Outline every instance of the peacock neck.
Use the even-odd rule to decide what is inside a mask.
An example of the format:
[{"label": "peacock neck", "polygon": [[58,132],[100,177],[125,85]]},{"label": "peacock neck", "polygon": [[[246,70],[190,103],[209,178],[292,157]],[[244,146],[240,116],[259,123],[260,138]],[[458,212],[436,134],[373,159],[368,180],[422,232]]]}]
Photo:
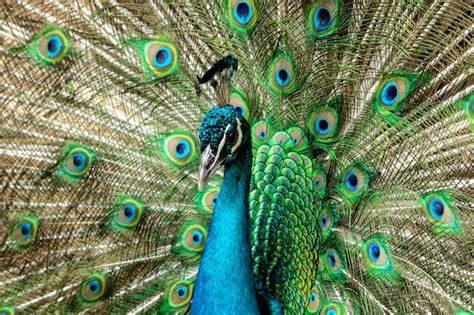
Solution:
[{"label": "peacock neck", "polygon": [[251,175],[252,159],[251,146],[249,143],[235,162],[226,165],[224,173],[224,179],[212,217],[203,254],[200,265],[194,292],[191,314],[258,314],[258,310],[248,234],[248,224],[249,190]]}]

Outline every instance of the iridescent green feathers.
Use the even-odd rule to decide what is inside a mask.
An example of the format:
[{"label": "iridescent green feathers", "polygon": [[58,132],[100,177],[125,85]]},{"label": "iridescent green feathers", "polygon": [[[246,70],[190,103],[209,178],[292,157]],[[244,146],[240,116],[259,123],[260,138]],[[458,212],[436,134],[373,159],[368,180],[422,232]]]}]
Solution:
[{"label": "iridescent green feathers", "polygon": [[191,301],[197,266],[207,235],[207,225],[219,193],[219,175],[200,193],[196,187],[197,151],[196,130],[204,111],[218,99],[213,88],[225,79],[195,88],[201,75],[222,57],[231,54],[240,61],[225,98],[250,122],[254,158],[253,188],[250,194],[252,247],[256,277],[277,297],[285,310],[317,314],[372,313],[450,313],[460,310],[472,311],[472,297],[469,241],[472,237],[472,202],[473,90],[469,83],[472,24],[467,3],[400,1],[390,3],[325,1],[225,1],[122,4],[2,4],[1,42],[2,86],[2,116],[0,132],[0,163],[2,167],[1,251],[0,312],[159,312],[163,313],[186,312]]}]

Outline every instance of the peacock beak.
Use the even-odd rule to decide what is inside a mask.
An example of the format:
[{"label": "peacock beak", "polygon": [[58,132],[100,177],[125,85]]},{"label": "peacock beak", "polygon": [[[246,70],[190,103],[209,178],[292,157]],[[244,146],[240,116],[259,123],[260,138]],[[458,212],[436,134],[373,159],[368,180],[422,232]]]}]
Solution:
[{"label": "peacock beak", "polygon": [[227,157],[223,156],[220,156],[221,150],[217,151],[217,156],[213,154],[210,145],[208,145],[202,154],[201,159],[200,170],[199,168],[198,188],[199,190],[203,189],[206,184],[207,184],[209,177],[217,171],[222,163],[224,162]]}]

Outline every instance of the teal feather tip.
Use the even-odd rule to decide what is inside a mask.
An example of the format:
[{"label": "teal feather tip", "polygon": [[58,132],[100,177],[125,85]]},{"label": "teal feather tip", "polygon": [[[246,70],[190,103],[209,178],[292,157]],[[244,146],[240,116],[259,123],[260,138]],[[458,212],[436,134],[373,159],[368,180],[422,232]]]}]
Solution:
[{"label": "teal feather tip", "polygon": [[289,94],[297,89],[298,86],[295,67],[296,67],[294,58],[290,53],[286,52],[284,53],[279,53],[274,56],[270,64],[268,71],[267,78],[269,85],[272,90],[278,94],[285,95]]},{"label": "teal feather tip", "polygon": [[377,237],[374,236],[368,239],[363,243],[362,250],[364,260],[367,267],[367,273],[371,276],[383,278],[388,279],[392,279],[397,277],[397,273],[394,267],[388,247],[387,247],[383,238]]},{"label": "teal feather tip", "polygon": [[323,38],[330,35],[335,33],[340,27],[341,13],[341,5],[339,0],[319,0],[312,3],[309,10],[308,15],[308,24],[310,27],[310,35],[314,36],[317,39]]},{"label": "teal feather tip", "polygon": [[173,252],[179,256],[183,258],[194,258],[198,259],[200,257],[199,254],[203,251],[207,236],[207,225],[198,218],[187,219],[183,225],[179,233],[175,244],[173,248]]},{"label": "teal feather tip", "polygon": [[0,306],[0,315],[12,315],[16,314],[15,309],[13,306]]},{"label": "teal feather tip", "polygon": [[148,80],[152,80],[158,78],[162,78],[177,73],[179,69],[179,65],[178,50],[177,46],[166,38],[159,38],[157,39],[145,39],[137,40],[133,39],[126,41],[129,44],[136,50],[141,61],[145,79]]},{"label": "teal feather tip", "polygon": [[226,5],[227,9],[227,15],[229,19],[230,25],[236,30],[240,32],[246,32],[251,31],[255,24],[257,20],[258,14],[255,4],[253,0],[228,0]]},{"label": "teal feather tip", "polygon": [[61,161],[58,167],[58,177],[63,181],[70,184],[78,184],[83,177],[87,174],[91,167],[94,161],[95,157],[92,151],[85,147],[74,143],[68,142],[64,147],[62,151]]},{"label": "teal feather tip", "polygon": [[70,54],[72,48],[70,40],[67,34],[61,28],[54,26],[50,26],[45,28],[35,35],[27,50],[30,56],[37,60],[42,66],[50,66],[59,63]]},{"label": "teal feather tip", "polygon": [[11,232],[11,238],[13,246],[16,249],[24,247],[33,243],[36,239],[39,227],[39,219],[34,216],[23,216],[16,221]]},{"label": "teal feather tip", "polygon": [[367,165],[361,163],[357,163],[348,167],[341,173],[340,182],[338,186],[338,190],[341,195],[347,202],[352,203],[356,201],[361,195],[369,189],[370,185],[370,180],[373,175],[369,171],[369,169]]},{"label": "teal feather tip", "polygon": [[436,234],[443,234],[447,233],[458,234],[458,235],[462,233],[461,225],[458,216],[450,199],[449,194],[445,191],[440,191],[436,192],[428,193],[422,196],[420,201],[425,218],[431,223],[432,231]]},{"label": "teal feather tip", "polygon": [[194,286],[194,282],[187,280],[180,280],[171,284],[165,294],[165,298],[161,306],[161,312],[166,313],[183,312],[189,307],[193,294]]},{"label": "teal feather tip", "polygon": [[101,299],[106,293],[107,287],[107,283],[105,275],[98,273],[92,273],[82,283],[79,296],[82,301],[88,303],[92,303],[97,301]]},{"label": "teal feather tip", "polygon": [[209,215],[213,213],[215,205],[217,204],[218,196],[219,192],[219,188],[210,186],[207,186],[206,188],[200,191],[196,194],[195,201],[196,208],[198,212],[205,215]]},{"label": "teal feather tip", "polygon": [[139,199],[135,198],[125,195],[120,195],[117,199],[114,204],[112,215],[110,219],[110,223],[112,227],[120,231],[126,232],[132,230],[139,224],[143,214],[144,210],[144,205]]},{"label": "teal feather tip", "polygon": [[178,129],[158,136],[157,148],[159,153],[172,167],[179,168],[197,161],[198,157],[196,141],[190,133],[184,130]]}]

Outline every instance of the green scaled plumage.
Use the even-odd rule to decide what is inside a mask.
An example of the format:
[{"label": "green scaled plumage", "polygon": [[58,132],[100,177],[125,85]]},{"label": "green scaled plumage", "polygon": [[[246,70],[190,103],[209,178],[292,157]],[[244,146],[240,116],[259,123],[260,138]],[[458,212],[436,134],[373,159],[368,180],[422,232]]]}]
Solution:
[{"label": "green scaled plumage", "polygon": [[[248,230],[254,275],[260,290],[287,314],[473,314],[472,262],[473,217],[472,213],[474,128],[472,72],[472,7],[467,1],[247,0],[177,1],[140,3],[15,1],[0,4],[0,65],[3,73],[0,83],[0,313],[141,313],[182,314],[190,311],[201,256],[209,236],[208,226],[221,190],[222,172],[217,173],[202,190],[198,190],[199,154],[198,129],[203,116],[211,106],[230,104],[248,121],[253,153]],[[237,69],[223,71],[202,84],[206,72],[228,54],[239,60]],[[215,263],[225,265],[226,257]]]}]

